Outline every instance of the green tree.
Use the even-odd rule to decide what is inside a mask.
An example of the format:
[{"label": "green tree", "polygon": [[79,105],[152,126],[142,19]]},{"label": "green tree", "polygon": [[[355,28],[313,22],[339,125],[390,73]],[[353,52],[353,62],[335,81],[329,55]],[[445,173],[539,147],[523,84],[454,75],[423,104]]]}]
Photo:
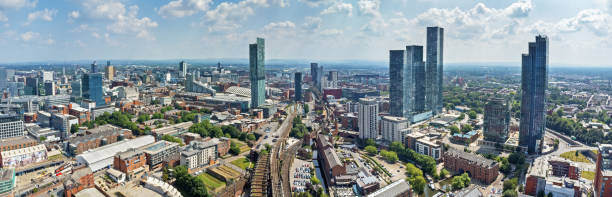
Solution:
[{"label": "green tree", "polygon": [[38,138],[40,139],[39,140],[42,142],[47,140],[47,137],[46,136],[42,136]]},{"label": "green tree", "polygon": [[462,133],[466,133],[472,131],[473,129],[474,128],[470,125],[468,124],[465,124],[461,125],[461,131]]},{"label": "green tree", "polygon": [[458,116],[458,120],[464,120],[465,118],[465,114],[464,113],[460,113],[459,118]]},{"label": "green tree", "polygon": [[410,163],[407,163],[406,166],[406,176],[408,177],[423,176],[423,173],[421,169],[417,168],[414,164]]},{"label": "green tree", "polygon": [[374,140],[372,139],[367,139],[365,144],[367,145],[365,146],[375,146],[376,144]]},{"label": "green tree", "polygon": [[254,134],[250,133],[251,134],[247,134],[247,138],[249,141],[253,141],[257,139],[256,138]]},{"label": "green tree", "polygon": [[414,192],[418,194],[423,194],[424,192],[424,188],[426,185],[426,181],[423,176],[415,176],[417,177],[408,178],[407,177],[408,181],[413,188]]},{"label": "green tree", "polygon": [[449,175],[449,173],[446,169],[442,169],[440,172],[439,176],[442,178],[444,178]]},{"label": "green tree", "polygon": [[369,154],[372,155],[376,155],[378,151],[377,148],[371,145],[369,145],[365,147],[365,151]]},{"label": "green tree", "polygon": [[78,132],[79,130],[79,125],[77,124],[73,124],[72,126],[71,124],[70,132],[73,134]]},{"label": "green tree", "polygon": [[169,135],[163,135],[161,139],[169,142],[172,142],[180,144],[180,146],[183,146],[184,145],[183,141],[179,138]]},{"label": "green tree", "polygon": [[507,190],[503,192],[502,197],[518,197],[518,193],[516,191],[512,190]]},{"label": "green tree", "polygon": [[504,191],[509,190],[515,190],[518,185],[518,180],[517,178],[514,178],[507,180],[503,182],[503,189]]},{"label": "green tree", "polygon": [[320,184],[320,183],[319,179],[315,176],[312,176],[310,180],[312,181],[310,182],[314,185],[316,185]]},{"label": "green tree", "polygon": [[303,107],[304,113],[307,114],[309,113],[309,105],[308,104],[304,104]]},{"label": "green tree", "polygon": [[509,161],[514,164],[519,165],[520,165],[524,164],[526,159],[524,153],[518,152],[512,152],[508,157],[508,161]]},{"label": "green tree", "polygon": [[469,111],[468,113],[468,117],[471,119],[476,119],[477,117],[477,113],[476,112],[472,110],[473,111]]},{"label": "green tree", "polygon": [[382,150],[381,153],[380,153],[384,160],[390,163],[395,163],[398,159],[398,157],[396,153],[392,151],[388,151]]},{"label": "green tree", "polygon": [[452,125],[447,128],[450,130],[451,134],[459,133],[460,131],[460,130],[456,125]]},{"label": "green tree", "polygon": [[230,149],[229,151],[232,155],[236,155],[240,154],[240,149],[237,144],[232,141],[230,145]]}]

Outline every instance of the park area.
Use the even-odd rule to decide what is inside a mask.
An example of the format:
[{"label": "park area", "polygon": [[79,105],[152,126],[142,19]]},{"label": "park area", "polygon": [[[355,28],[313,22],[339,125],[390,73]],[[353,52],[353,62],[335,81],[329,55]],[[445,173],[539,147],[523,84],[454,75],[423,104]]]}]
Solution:
[{"label": "park area", "polygon": [[253,167],[253,163],[251,162],[246,158],[241,158],[234,160],[230,162],[232,164],[244,170],[248,169],[246,168],[251,168]]},{"label": "park area", "polygon": [[219,192],[225,187],[226,183],[222,181],[207,173],[203,173],[199,175],[198,174],[198,178],[202,180],[209,191]]},{"label": "park area", "polygon": [[591,163],[590,161],[586,156],[579,152],[575,151],[571,151],[563,153],[560,156],[563,158],[565,158],[575,162],[578,162]]}]

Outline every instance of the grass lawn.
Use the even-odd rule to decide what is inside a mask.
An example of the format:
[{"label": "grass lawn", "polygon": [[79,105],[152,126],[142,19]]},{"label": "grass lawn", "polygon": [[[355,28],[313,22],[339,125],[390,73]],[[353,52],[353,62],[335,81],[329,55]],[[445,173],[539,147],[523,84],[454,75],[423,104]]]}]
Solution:
[{"label": "grass lawn", "polygon": [[198,178],[202,180],[207,188],[208,189],[217,192],[221,191],[224,187],[225,187],[226,183],[218,179],[207,173],[203,173],[199,175],[198,174]]},{"label": "grass lawn", "polygon": [[568,152],[562,153],[560,156],[567,159],[577,162],[581,162],[590,163],[590,162],[582,153],[578,152],[578,156],[576,156],[576,151],[570,151]]},{"label": "grass lawn", "polygon": [[581,173],[581,177],[586,179],[593,180],[594,180],[595,174],[594,172],[590,171],[582,171]]},{"label": "grass lawn", "polygon": [[244,170],[248,168],[252,168],[253,167],[253,163],[248,160],[249,159],[244,158],[240,158],[230,162],[232,164]]}]

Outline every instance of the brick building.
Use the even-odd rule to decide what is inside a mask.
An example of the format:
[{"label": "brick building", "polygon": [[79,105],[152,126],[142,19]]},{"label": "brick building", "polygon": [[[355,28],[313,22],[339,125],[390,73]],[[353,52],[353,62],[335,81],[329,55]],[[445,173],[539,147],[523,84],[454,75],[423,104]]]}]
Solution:
[{"label": "brick building", "polygon": [[472,178],[483,182],[488,184],[493,182],[497,177],[499,173],[499,165],[496,161],[484,158],[484,157],[450,148],[444,154],[444,164],[446,168],[458,172],[466,172],[470,174]]},{"label": "brick building", "polygon": [[147,168],[146,163],[146,158],[145,154],[142,150],[136,149],[129,149],[129,150],[122,152],[116,154],[113,162],[113,167],[117,170],[125,173],[128,180],[132,180],[138,176],[134,176],[144,171]]},{"label": "brick building", "polygon": [[75,195],[77,193],[85,189],[94,187],[94,176],[90,168],[84,166],[74,167],[72,174],[68,178],[64,180],[65,196],[67,197],[71,197]]},{"label": "brick building", "polygon": [[547,162],[551,165],[551,169],[552,175],[559,177],[567,177],[574,180],[578,180],[581,176],[581,172],[577,165],[573,162],[567,159],[562,158],[558,157],[553,157]]},{"label": "brick building", "polygon": [[319,134],[316,140],[317,142],[318,158],[323,168],[323,172],[327,181],[331,185],[335,185],[337,176],[338,177],[346,174],[346,169],[344,165],[338,156],[333,146],[332,141],[333,137],[329,137]]},{"label": "brick building", "polygon": [[594,187],[595,192],[594,195],[596,197],[612,197],[612,144],[601,144],[599,148],[596,165],[596,170],[595,174]]},{"label": "brick building", "polygon": [[101,146],[114,143],[121,140],[126,139],[132,138],[132,131],[125,129],[121,129],[111,126],[104,125],[103,128],[96,128],[96,130],[93,129],[86,131],[84,135],[75,137],[68,140],[65,144],[66,144],[65,148],[67,152],[73,155],[80,154],[88,150],[100,147]]},{"label": "brick building", "polygon": [[9,138],[0,140],[0,152],[25,148],[30,147],[37,145],[37,141],[31,138],[25,137],[12,137],[14,138]]}]

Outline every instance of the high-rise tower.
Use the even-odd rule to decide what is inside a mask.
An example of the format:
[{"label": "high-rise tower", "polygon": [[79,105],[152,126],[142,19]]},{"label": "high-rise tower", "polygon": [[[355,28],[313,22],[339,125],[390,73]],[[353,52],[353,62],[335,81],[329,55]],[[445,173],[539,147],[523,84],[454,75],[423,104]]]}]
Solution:
[{"label": "high-rise tower", "polygon": [[427,46],[426,57],[427,55],[426,64],[426,97],[428,108],[432,110],[433,114],[439,114],[442,110],[443,101],[442,103],[443,82],[443,45],[444,29],[439,27],[427,27]]},{"label": "high-rise tower", "polygon": [[301,101],[303,100],[302,83],[302,73],[300,72],[296,72],[295,75],[294,79],[295,93],[295,97],[294,95],[295,101]]},{"label": "high-rise tower", "polygon": [[182,60],[179,64],[179,75],[183,78],[185,78],[187,73],[187,63],[183,61]]},{"label": "high-rise tower", "polygon": [[519,145],[527,147],[529,154],[536,154],[541,152],[546,121],[546,96],[548,69],[548,38],[545,36],[536,36],[536,41],[528,44],[529,48],[527,54],[522,54],[522,80],[521,87],[522,91]]},{"label": "high-rise tower", "polygon": [[[422,89],[417,90],[417,87],[423,86],[423,73],[419,72],[424,68],[423,55],[423,47],[414,45],[412,46],[406,46],[406,50],[390,50],[390,65],[389,69],[390,75],[390,113],[392,116],[403,117],[412,120],[412,115],[415,113],[421,113],[424,109],[424,101],[425,96]],[[417,100],[419,101],[418,105],[423,105],[418,107],[416,105]]]},{"label": "high-rise tower", "polygon": [[249,49],[250,71],[251,93],[251,107],[256,108],[264,104],[265,100],[265,40],[262,38],[257,38],[256,43],[249,45]]}]

